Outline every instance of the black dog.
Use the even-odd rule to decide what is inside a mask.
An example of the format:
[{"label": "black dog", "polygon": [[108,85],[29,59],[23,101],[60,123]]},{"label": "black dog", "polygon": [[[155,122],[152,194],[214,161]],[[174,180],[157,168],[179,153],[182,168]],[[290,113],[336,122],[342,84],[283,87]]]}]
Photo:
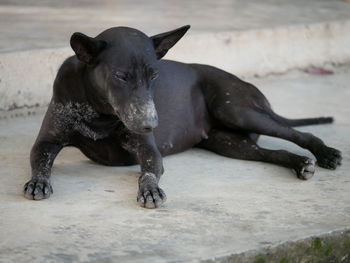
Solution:
[{"label": "black dog", "polygon": [[334,170],[341,162],[341,154],[338,150],[328,147],[318,138],[308,133],[299,132],[290,127],[310,124],[331,123],[333,118],[316,118],[293,120],[284,118],[273,112],[266,98],[258,89],[231,74],[210,66],[197,64],[187,64],[161,59],[167,52],[188,30],[188,25],[175,30],[150,37],[135,29],[124,27],[111,28],[92,38],[80,33],[74,33],[69,41],[76,55],[67,59],[60,68],[54,83],[53,96],[37,139],[31,151],[32,178],[25,186],[24,191],[26,198],[38,200],[49,197],[52,192],[50,181],[50,173],[55,157],[64,146],[76,146],[92,161],[111,166],[141,164],[141,171],[137,200],[142,207],[153,208],[160,206],[166,199],[165,193],[157,186],[163,170],[162,157],[171,154],[183,151],[194,146],[206,149],[228,157],[273,163],[294,169],[299,179],[308,179],[314,174],[315,162],[307,157],[299,156],[286,151],[263,149],[256,144],[259,134],[283,138],[311,151],[315,156],[319,166]]}]

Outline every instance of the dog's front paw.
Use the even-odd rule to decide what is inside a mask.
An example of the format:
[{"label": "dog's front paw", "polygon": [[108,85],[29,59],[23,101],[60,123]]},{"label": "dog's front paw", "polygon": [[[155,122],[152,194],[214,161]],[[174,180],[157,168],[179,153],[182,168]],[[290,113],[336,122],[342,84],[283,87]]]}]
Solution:
[{"label": "dog's front paw", "polygon": [[314,155],[316,155],[317,161],[318,166],[329,169],[336,169],[337,166],[341,164],[342,156],[340,151],[330,147],[324,146]]},{"label": "dog's front paw", "polygon": [[28,199],[35,200],[39,200],[49,198],[53,191],[52,187],[48,179],[44,177],[36,177],[38,178],[33,178],[24,185],[24,196]]},{"label": "dog's front paw", "polygon": [[163,190],[157,186],[150,189],[143,189],[145,190],[140,189],[138,194],[137,201],[141,207],[143,207],[151,209],[160,207],[166,200],[166,196]]},{"label": "dog's front paw", "polygon": [[298,166],[295,170],[299,179],[306,180],[310,179],[314,174],[315,170],[315,161],[306,157],[298,164]]},{"label": "dog's front paw", "polygon": [[143,207],[151,209],[156,208],[162,205],[166,200],[166,196],[164,192],[158,185],[158,181],[156,175],[152,173],[144,173],[139,179],[139,189],[137,198],[137,202],[139,203],[141,207]]}]

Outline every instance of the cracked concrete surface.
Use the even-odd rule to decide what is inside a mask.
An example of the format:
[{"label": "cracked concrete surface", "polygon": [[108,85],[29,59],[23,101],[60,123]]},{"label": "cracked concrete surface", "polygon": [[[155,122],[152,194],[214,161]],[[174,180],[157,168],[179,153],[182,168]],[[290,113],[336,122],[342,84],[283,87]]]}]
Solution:
[{"label": "cracked concrete surface", "polygon": [[[335,171],[317,168],[315,175],[310,181],[300,181],[290,170],[270,164],[230,159],[198,149],[193,149],[164,159],[165,173],[161,180],[161,186],[167,194],[169,200],[162,208],[154,210],[142,209],[136,203],[138,166],[124,167],[103,167],[88,160],[75,148],[65,148],[54,163],[52,181],[54,192],[50,199],[42,201],[28,201],[22,195],[23,184],[30,178],[29,161],[29,152],[40,126],[42,114],[0,120],[0,262],[194,262],[256,250],[339,230],[350,229],[350,139],[349,100],[350,66],[335,69],[336,74],[327,76],[312,75],[296,72],[281,76],[252,80],[266,95],[278,113],[288,117],[335,116],[336,122],[330,125],[304,127],[300,130],[311,132],[323,139],[329,145],[343,151],[343,165]],[[260,144],[269,148],[283,148],[300,154],[313,155],[290,143],[275,138],[261,137]]]}]

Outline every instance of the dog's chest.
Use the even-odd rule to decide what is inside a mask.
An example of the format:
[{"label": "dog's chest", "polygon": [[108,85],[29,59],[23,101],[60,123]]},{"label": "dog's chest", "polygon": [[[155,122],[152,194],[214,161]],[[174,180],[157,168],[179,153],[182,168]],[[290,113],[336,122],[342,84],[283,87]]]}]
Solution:
[{"label": "dog's chest", "polygon": [[[65,103],[52,103],[52,112],[53,124],[55,131],[61,134],[68,135],[78,131],[82,136],[90,138],[94,140],[102,139],[109,136],[115,125],[111,124],[111,121],[107,121],[88,104],[84,103],[72,102]],[[118,122],[117,119],[113,121]]]}]

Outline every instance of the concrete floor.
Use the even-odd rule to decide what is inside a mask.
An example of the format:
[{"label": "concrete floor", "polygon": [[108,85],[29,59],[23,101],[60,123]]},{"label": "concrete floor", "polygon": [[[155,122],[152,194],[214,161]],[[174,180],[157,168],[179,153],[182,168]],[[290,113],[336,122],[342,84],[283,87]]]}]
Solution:
[{"label": "concrete floor", "polygon": [[314,24],[319,22],[326,23],[332,21],[350,20],[350,4],[340,0],[314,0],[310,1],[298,0],[266,0],[262,1],[256,0],[220,0],[216,1],[204,0],[185,0],[169,1],[155,0],[150,3],[139,0],[135,1],[121,0],[105,0],[101,1],[87,0],[79,0],[75,1],[67,0],[54,1],[50,0],[0,0],[0,52],[5,52],[43,48],[67,47],[71,34],[77,30],[94,36],[110,27],[124,25],[137,28],[149,34],[154,34],[187,24],[192,24],[191,34],[206,34],[216,32],[225,32],[255,29],[280,27],[294,25]]},{"label": "concrete floor", "polygon": [[[192,24],[191,30],[174,48],[167,57],[179,60],[212,64],[243,76],[262,75],[306,67],[310,65],[321,66],[328,62],[339,63],[349,62],[350,4],[340,0],[282,0],[250,1],[238,0],[202,1],[154,1],[149,5],[143,1],[105,0],[100,1],[0,0],[0,252],[0,262],[188,262],[229,256],[248,251],[260,251],[264,248],[350,228],[350,182],[349,175],[350,143],[349,132],[350,66],[335,69],[336,74],[331,76],[311,76],[296,71],[283,76],[253,80],[272,102],[276,111],[288,117],[331,115],[336,117],[336,124],[301,128],[319,136],[329,145],[341,149],[344,157],[343,165],[336,172],[318,168],[314,177],[308,182],[297,180],[294,174],[287,169],[268,164],[228,159],[202,150],[194,149],[164,159],[166,172],[160,183],[169,199],[163,208],[151,211],[139,208],[136,203],[138,167],[103,167],[90,162],[77,149],[67,148],[57,158],[53,171],[54,195],[48,200],[37,202],[25,200],[21,194],[23,185],[29,178],[29,152],[39,128],[43,114],[12,118],[13,116],[39,111],[32,106],[46,104],[50,96],[52,83],[57,67],[72,52],[68,47],[68,40],[72,32],[81,31],[92,36],[111,26],[124,25],[139,28],[150,35],[186,24]],[[271,148],[284,148],[300,154],[310,154],[290,143],[264,136],[259,144]],[[2,109],[24,108],[8,112]]]},{"label": "concrete floor", "polygon": [[[315,176],[310,181],[301,181],[288,169],[263,163],[235,160],[223,157],[198,149],[193,149],[164,159],[165,173],[160,185],[167,193],[168,201],[162,208],[154,210],[141,209],[136,203],[138,167],[106,167],[94,164],[73,148],[64,149],[55,162],[52,180],[54,193],[50,199],[42,201],[28,201],[22,195],[22,186],[29,178],[29,152],[39,128],[42,115],[5,119],[11,113],[4,113],[0,122],[0,262],[193,262],[245,252],[321,234],[350,228],[350,119],[349,98],[350,66],[335,69],[336,74],[328,76],[318,76],[295,72],[287,75],[253,80],[270,100],[276,111],[288,117],[323,116],[334,115],[337,123],[330,125],[305,127],[300,130],[311,132],[320,137],[328,144],[343,151],[343,165],[335,171],[317,168]],[[265,147],[288,149],[296,153],[312,155],[290,143],[264,136],[259,143]]]}]

